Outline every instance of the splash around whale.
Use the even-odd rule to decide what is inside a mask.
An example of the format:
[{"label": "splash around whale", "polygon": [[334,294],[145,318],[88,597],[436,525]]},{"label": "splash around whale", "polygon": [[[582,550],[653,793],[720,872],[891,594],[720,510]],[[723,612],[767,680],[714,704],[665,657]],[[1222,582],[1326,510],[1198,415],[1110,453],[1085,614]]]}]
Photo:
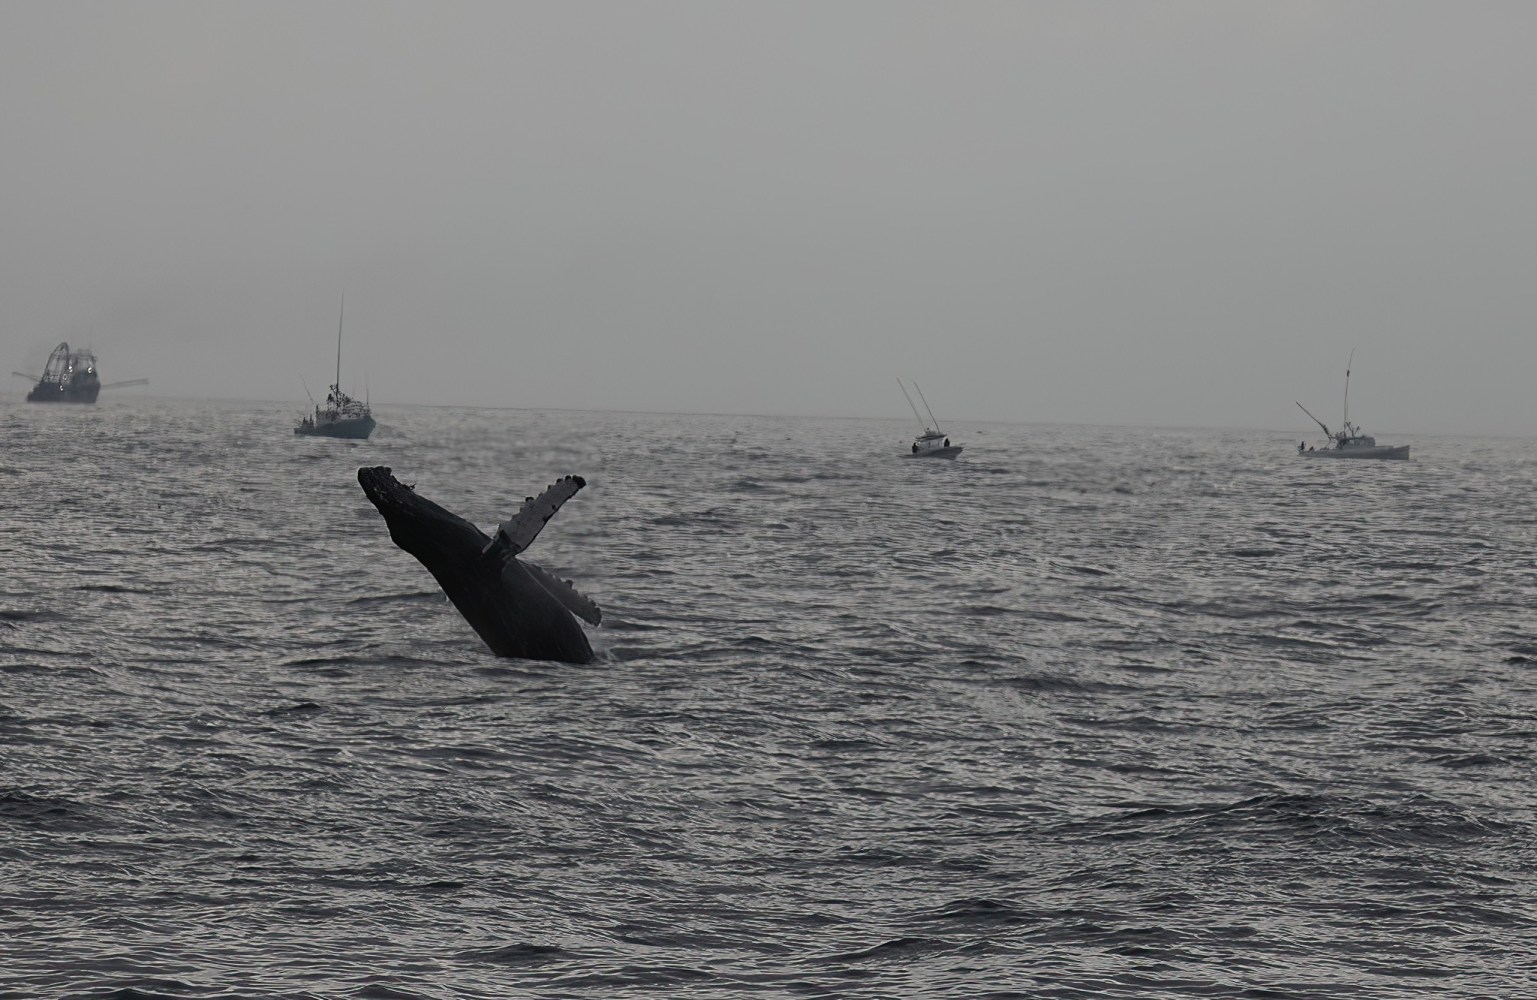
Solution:
[{"label": "splash around whale", "polygon": [[580,476],[566,476],[535,497],[528,497],[520,510],[489,537],[468,521],[416,493],[414,487],[399,483],[388,467],[360,467],[357,478],[365,494],[386,521],[393,541],[425,566],[463,616],[497,656],[585,664],[595,659],[589,641],[577,617],[595,626],[601,622],[601,610],[572,586],[532,563],[518,558],[562,505],[587,484]]}]

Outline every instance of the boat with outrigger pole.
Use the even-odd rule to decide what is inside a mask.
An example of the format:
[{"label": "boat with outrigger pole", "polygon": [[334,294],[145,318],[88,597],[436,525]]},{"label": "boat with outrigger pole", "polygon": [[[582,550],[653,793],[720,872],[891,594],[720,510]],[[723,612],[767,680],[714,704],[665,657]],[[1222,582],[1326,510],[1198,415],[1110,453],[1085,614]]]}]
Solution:
[{"label": "boat with outrigger pole", "polygon": [[914,439],[907,457],[912,458],[924,457],[954,459],[962,452],[964,446],[952,444],[951,440],[943,431],[924,397],[918,384],[914,381],[914,387],[924,404],[929,416],[929,423],[926,424],[899,377],[897,381],[915,416],[924,428],[923,432]]},{"label": "boat with outrigger pole", "polygon": [[1353,459],[1375,459],[1408,460],[1410,445],[1394,446],[1378,445],[1374,437],[1363,433],[1359,427],[1348,420],[1348,393],[1350,373],[1354,354],[1352,350],[1347,366],[1345,382],[1343,427],[1339,432],[1333,432],[1298,401],[1296,405],[1322,428],[1328,440],[1320,447],[1306,446],[1306,442],[1299,442],[1298,453],[1306,457]]},{"label": "boat with outrigger pole", "polygon": [[376,425],[368,400],[357,401],[340,390],[341,344],[345,305],[343,296],[338,328],[336,367],[336,379],[329,389],[324,407],[317,403],[313,416],[304,416],[294,430],[295,435],[322,436],[350,439],[367,439]]},{"label": "boat with outrigger pole", "polygon": [[25,399],[29,402],[95,404],[101,390],[149,384],[147,379],[135,379],[104,384],[100,382],[96,356],[88,349],[71,350],[67,342],[62,342],[51,352],[41,376],[18,372],[11,374],[36,383]]}]

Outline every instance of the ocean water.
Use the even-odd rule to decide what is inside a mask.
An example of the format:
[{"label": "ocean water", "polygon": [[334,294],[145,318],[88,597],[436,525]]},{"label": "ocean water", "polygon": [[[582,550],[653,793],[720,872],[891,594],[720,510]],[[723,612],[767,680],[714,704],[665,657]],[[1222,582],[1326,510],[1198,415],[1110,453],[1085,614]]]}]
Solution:
[{"label": "ocean water", "polygon": [[[293,437],[293,406],[114,398],[94,408],[0,407],[0,997],[250,998],[699,997],[1506,997],[1537,994],[1537,511],[1537,440],[1414,438],[1412,463],[1302,461],[1291,433],[968,424],[948,428],[968,449],[958,462],[902,460],[912,427],[883,421],[390,407],[367,443]],[[484,527],[564,473],[589,480],[528,552],[604,606],[595,664],[579,666],[494,659],[416,561],[394,546],[354,476],[374,463]]]}]

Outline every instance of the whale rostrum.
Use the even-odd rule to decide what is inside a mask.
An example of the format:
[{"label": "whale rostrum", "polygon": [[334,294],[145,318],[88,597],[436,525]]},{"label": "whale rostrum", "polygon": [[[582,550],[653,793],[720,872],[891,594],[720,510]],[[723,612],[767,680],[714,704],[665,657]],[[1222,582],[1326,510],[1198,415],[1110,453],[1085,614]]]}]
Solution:
[{"label": "whale rostrum", "polygon": [[359,468],[358,483],[388,524],[392,540],[426,567],[461,614],[497,656],[587,664],[595,657],[577,617],[594,625],[601,623],[601,609],[571,585],[532,563],[519,558],[561,506],[587,484],[580,476],[565,476],[537,496],[527,498],[519,511],[488,537],[467,520],[418,495],[413,487],[398,482],[389,467]]}]

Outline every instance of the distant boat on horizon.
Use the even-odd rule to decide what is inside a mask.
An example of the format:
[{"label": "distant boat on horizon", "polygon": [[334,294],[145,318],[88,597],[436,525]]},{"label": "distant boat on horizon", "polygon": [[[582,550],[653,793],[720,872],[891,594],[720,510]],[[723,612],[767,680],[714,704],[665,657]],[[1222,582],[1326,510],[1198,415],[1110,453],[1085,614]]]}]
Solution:
[{"label": "distant boat on horizon", "polygon": [[148,379],[136,379],[104,384],[100,382],[96,356],[88,349],[71,350],[67,342],[62,342],[51,352],[41,376],[13,371],[13,375],[36,383],[25,399],[29,402],[94,404],[103,388],[117,388],[148,384]]},{"label": "distant boat on horizon", "polygon": [[918,384],[914,381],[914,387],[924,404],[929,416],[929,423],[925,424],[924,420],[899,377],[898,384],[920,424],[924,428],[923,432],[914,439],[907,457],[912,458],[924,457],[954,459],[963,451],[963,445],[953,445],[950,439],[943,431],[924,397]]},{"label": "distant boat on horizon", "polygon": [[318,436],[352,439],[367,439],[376,425],[367,400],[360,402],[345,394],[340,388],[341,350],[342,331],[344,320],[344,301],[343,297],[338,327],[335,381],[329,388],[324,407],[317,403],[313,416],[304,416],[294,430],[295,435]]},{"label": "distant boat on horizon", "polygon": [[1327,426],[1297,401],[1296,405],[1320,426],[1328,439],[1322,447],[1305,447],[1306,441],[1298,443],[1298,452],[1305,457],[1352,459],[1375,459],[1408,460],[1410,445],[1394,446],[1378,445],[1374,437],[1364,434],[1358,426],[1350,423],[1348,419],[1348,397],[1349,381],[1354,353],[1353,349],[1347,364],[1345,380],[1343,426],[1339,432],[1331,432]]}]

